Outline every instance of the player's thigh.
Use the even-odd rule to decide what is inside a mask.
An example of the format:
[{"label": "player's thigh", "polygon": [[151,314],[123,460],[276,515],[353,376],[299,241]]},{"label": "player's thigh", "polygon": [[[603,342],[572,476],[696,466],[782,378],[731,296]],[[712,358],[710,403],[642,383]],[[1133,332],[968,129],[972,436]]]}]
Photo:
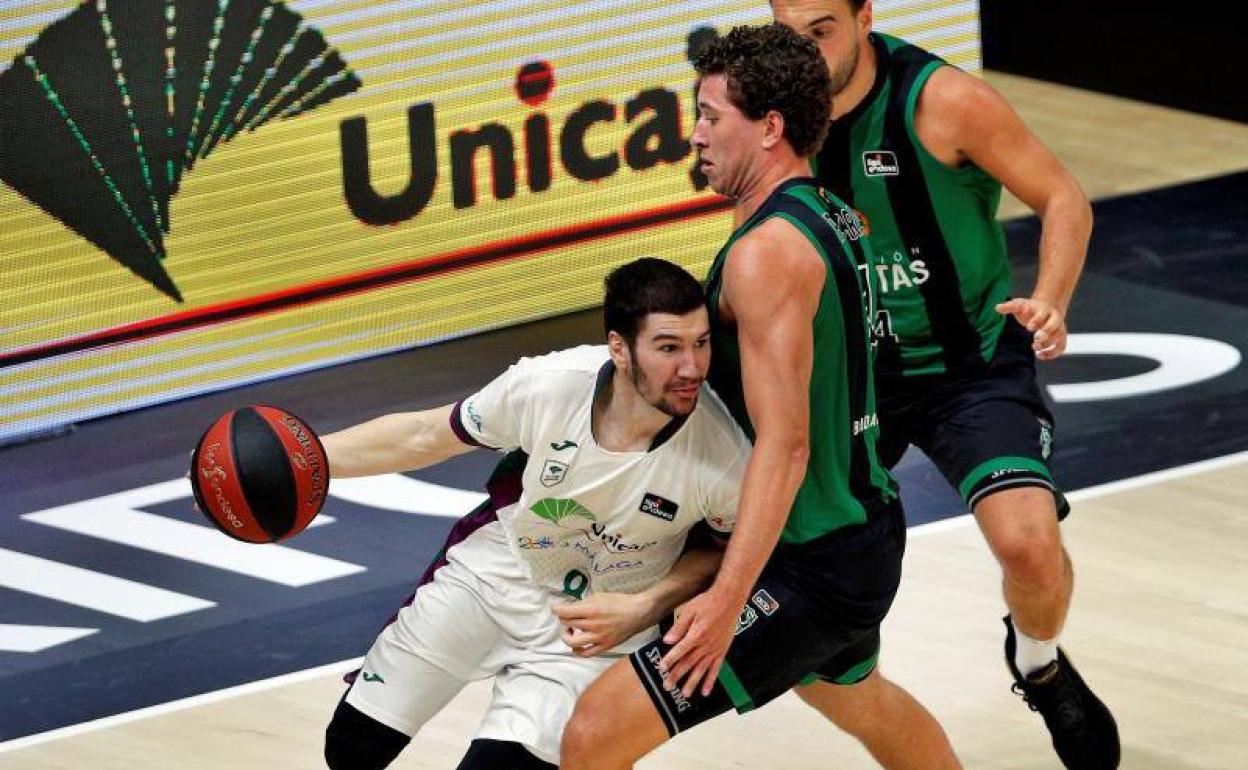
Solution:
[{"label": "player's thigh", "polygon": [[621,657],[617,655],[582,658],[575,656],[566,647],[560,652],[518,649],[516,661],[508,665],[495,677],[491,702],[477,734],[478,738],[512,742],[522,745],[532,754],[549,763],[558,764],[560,747],[564,729],[571,717],[578,699],[604,671]]},{"label": "player's thigh", "polygon": [[408,736],[414,735],[474,678],[450,672],[396,640],[389,627],[375,642],[343,701],[369,717]]},{"label": "player's thigh", "polygon": [[806,702],[842,728],[855,732],[859,718],[872,713],[873,698],[878,696],[880,679],[877,668],[881,645],[879,626],[875,626],[825,662],[815,671],[803,679],[795,691]]},{"label": "player's thigh", "polygon": [[1054,426],[1042,402],[1025,400],[1011,395],[1006,391],[999,395],[990,391],[997,385],[981,384],[983,390],[957,397],[946,412],[923,433],[919,445],[957,491],[969,510],[975,511],[980,503],[989,497],[1008,490],[1023,488],[1039,488],[1048,492],[1047,507],[1051,515],[1066,511],[1065,501],[1051,471],[1050,460]]},{"label": "player's thigh", "polygon": [[468,575],[455,576],[462,568],[453,563],[439,570],[433,581],[419,588],[412,602],[400,610],[395,620],[384,628],[368,652],[363,665],[347,695],[345,701],[376,720],[412,736],[468,682],[493,675],[501,665],[508,642],[492,609],[484,603],[479,593],[470,586]]}]

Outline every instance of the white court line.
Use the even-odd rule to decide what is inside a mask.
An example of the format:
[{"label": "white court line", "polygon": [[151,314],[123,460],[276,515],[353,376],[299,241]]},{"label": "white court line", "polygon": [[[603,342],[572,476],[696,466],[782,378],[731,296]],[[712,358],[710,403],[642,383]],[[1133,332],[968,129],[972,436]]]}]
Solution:
[{"label": "white court line", "polygon": [[[207,704],[264,691],[285,685],[312,679],[325,674],[345,672],[360,665],[364,658],[354,658],[343,661],[174,701],[0,743],[0,753],[11,751]],[[1073,502],[1081,501],[1178,479],[1234,465],[1248,461],[1248,452],[1241,452],[1074,491],[1066,496]],[[930,534],[967,525],[974,519],[969,513],[956,517],[910,528],[909,536]]]},{"label": "white court line", "polygon": [[51,741],[108,728],[186,709],[256,693],[316,678],[330,673],[344,673],[361,665],[364,659],[359,657],[215,691],[53,730],[0,743],[0,753],[21,749]]}]

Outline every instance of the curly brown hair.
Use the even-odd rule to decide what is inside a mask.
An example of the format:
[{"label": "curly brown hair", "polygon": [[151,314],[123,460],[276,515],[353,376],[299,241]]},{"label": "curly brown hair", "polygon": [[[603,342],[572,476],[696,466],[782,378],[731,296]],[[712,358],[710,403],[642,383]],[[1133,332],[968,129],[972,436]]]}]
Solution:
[{"label": "curly brown hair", "polygon": [[728,99],[751,120],[759,120],[773,109],[782,116],[785,124],[784,133],[796,153],[803,158],[819,150],[827,133],[831,109],[830,78],[827,67],[816,45],[783,25],[772,23],[767,25],[734,27],[728,34],[706,43],[693,62],[699,79],[718,74],[726,75]]}]

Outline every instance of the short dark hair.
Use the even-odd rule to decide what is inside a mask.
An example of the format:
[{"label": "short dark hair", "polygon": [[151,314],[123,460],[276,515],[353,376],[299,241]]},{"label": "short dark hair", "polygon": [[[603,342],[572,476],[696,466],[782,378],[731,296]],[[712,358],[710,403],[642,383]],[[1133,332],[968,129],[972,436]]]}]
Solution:
[{"label": "short dark hair", "polygon": [[[866,1],[867,0],[845,0],[851,9],[852,13],[856,16],[860,12]],[[773,4],[770,0],[769,0],[769,4]]]},{"label": "short dark hair", "polygon": [[772,110],[782,114],[785,124],[785,135],[799,157],[807,157],[819,149],[827,133],[831,110],[830,77],[827,67],[816,45],[783,25],[772,23],[767,25],[734,27],[728,34],[707,43],[699,52],[693,64],[700,79],[717,74],[725,74],[729,100],[751,120],[759,120]]},{"label": "short dark hair", "polygon": [[692,275],[676,264],[658,258],[641,258],[616,268],[605,279],[605,292],[603,316],[605,334],[614,331],[622,336],[631,348],[646,316],[653,313],[687,314],[705,305],[705,297],[702,287]]}]

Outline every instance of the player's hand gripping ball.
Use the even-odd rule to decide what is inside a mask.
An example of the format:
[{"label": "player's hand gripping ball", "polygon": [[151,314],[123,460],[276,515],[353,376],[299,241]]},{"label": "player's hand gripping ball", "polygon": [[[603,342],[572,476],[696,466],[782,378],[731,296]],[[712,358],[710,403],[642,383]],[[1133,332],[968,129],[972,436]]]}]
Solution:
[{"label": "player's hand gripping ball", "polygon": [[320,510],[324,502],[329,481],[329,470],[324,448],[312,429],[292,414],[271,406],[251,406],[228,412],[213,423],[200,440],[191,458],[191,477],[194,496],[200,510],[217,528],[230,537],[250,543],[276,542],[290,538],[305,528]]}]

